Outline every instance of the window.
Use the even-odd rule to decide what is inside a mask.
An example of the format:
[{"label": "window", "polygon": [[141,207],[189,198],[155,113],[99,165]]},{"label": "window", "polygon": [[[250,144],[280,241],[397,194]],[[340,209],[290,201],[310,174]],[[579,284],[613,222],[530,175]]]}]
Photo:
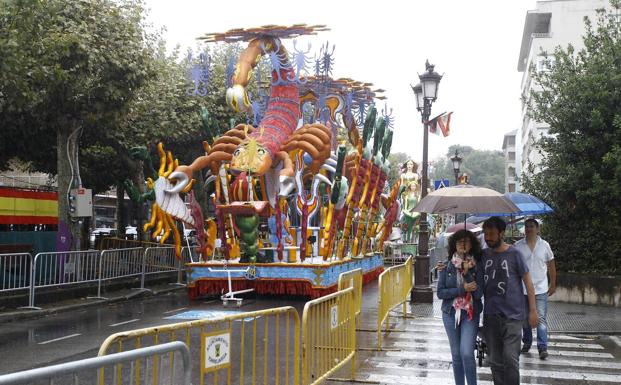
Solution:
[{"label": "window", "polygon": [[555,63],[555,61],[554,57],[550,57],[546,55],[541,55],[536,58],[536,68],[537,72],[546,72],[551,70]]},{"label": "window", "polygon": [[515,161],[515,152],[509,152],[508,155],[508,160],[511,161]]},{"label": "window", "polygon": [[515,192],[515,185],[514,183],[510,183],[509,185],[508,183],[508,192]]}]

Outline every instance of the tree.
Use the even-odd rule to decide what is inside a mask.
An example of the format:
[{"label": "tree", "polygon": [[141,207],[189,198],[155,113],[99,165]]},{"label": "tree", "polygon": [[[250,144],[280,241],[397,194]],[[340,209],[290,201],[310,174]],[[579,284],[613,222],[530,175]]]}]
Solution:
[{"label": "tree", "polygon": [[[141,3],[134,1],[118,1],[102,0],[80,1],[43,0],[39,1],[18,0],[1,2],[0,13],[0,119],[4,124],[0,137],[0,168],[4,168],[11,157],[30,161],[33,169],[58,175],[59,203],[59,220],[70,224],[74,238],[78,240],[78,225],[68,214],[68,191],[79,184],[76,172],[78,166],[73,155],[81,135],[88,136],[115,129],[120,118],[134,95],[134,90],[138,89],[154,74],[149,65],[154,47],[149,44],[154,38],[145,31]],[[56,162],[50,162],[50,154],[56,153]]]},{"label": "tree", "polygon": [[460,174],[467,174],[469,179],[469,184],[492,189],[500,192],[504,192],[504,157],[501,151],[480,150],[476,150],[468,146],[451,145],[449,148],[445,157],[438,158],[433,161],[433,167],[430,179],[433,180],[448,179],[453,186],[454,182],[454,173],[452,163],[450,159],[455,153],[456,148],[462,159],[462,163],[460,167]]},{"label": "tree", "polygon": [[584,48],[576,52],[571,45],[566,48],[557,48],[553,54],[554,61],[547,71],[530,70],[534,81],[541,86],[541,91],[531,93],[529,106],[533,119],[549,124],[549,136],[543,137],[537,144],[544,154],[541,171],[536,172],[532,166],[522,177],[525,190],[545,200],[556,210],[553,214],[545,217],[542,230],[553,248],[559,267],[564,270],[583,273],[594,272],[619,274],[621,270],[621,239],[618,235],[621,230],[621,115],[619,108],[621,101],[621,25],[617,16],[621,8],[619,0],[612,0],[611,11],[598,10],[597,25],[585,18],[586,33],[583,37]]},{"label": "tree", "polygon": [[388,191],[396,183],[399,178],[402,171],[402,167],[405,163],[410,157],[406,153],[400,152],[396,152],[389,155],[388,159],[390,163],[390,168],[388,178]]}]

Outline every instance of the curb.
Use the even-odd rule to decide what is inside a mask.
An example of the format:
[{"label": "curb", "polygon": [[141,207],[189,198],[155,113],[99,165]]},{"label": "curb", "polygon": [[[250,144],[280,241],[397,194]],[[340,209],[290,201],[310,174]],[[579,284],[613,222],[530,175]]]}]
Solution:
[{"label": "curb", "polygon": [[113,297],[106,299],[93,300],[85,303],[80,303],[55,307],[51,307],[46,309],[36,310],[30,310],[18,311],[0,314],[0,324],[39,318],[54,314],[66,312],[87,307],[93,307],[99,305],[120,302],[127,301],[142,297],[150,297],[180,290],[186,288],[183,286],[175,286],[155,291],[142,290],[119,297]]}]

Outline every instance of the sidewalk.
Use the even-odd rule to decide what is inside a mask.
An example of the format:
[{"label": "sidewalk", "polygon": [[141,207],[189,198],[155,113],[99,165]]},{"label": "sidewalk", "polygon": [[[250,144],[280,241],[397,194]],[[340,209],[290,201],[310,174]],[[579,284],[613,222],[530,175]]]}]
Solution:
[{"label": "sidewalk", "polygon": [[[378,334],[367,330],[377,329],[377,301],[378,289],[377,282],[372,282],[363,287],[362,315],[358,329],[358,349],[356,381],[342,381],[349,374],[342,369],[327,384],[352,383],[391,384],[424,384],[429,385],[453,383],[452,365],[449,345],[441,318],[441,302],[434,293],[434,304],[407,304],[408,318],[403,318],[400,305],[391,313],[390,326],[384,324],[383,329],[392,329],[383,333],[382,351],[376,350]],[[549,349],[550,357],[545,362],[538,359],[536,349],[522,356],[520,360],[522,384],[608,384],[621,382],[621,344],[615,345],[616,337],[605,337],[615,334],[621,334],[621,309],[615,308],[550,302],[548,315],[550,336]],[[491,384],[491,371],[486,361],[483,366],[477,369],[480,384]]]}]

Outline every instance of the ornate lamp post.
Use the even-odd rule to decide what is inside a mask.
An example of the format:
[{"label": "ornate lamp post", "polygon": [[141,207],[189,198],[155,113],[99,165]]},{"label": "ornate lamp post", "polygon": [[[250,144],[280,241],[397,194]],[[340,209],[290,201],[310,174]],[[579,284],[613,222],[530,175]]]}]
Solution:
[{"label": "ornate lamp post", "polygon": [[[434,66],[426,60],[426,72],[419,76],[420,83],[412,87],[416,100],[417,110],[421,113],[422,121],[424,125],[423,142],[422,178],[421,199],[426,196],[429,184],[428,179],[428,139],[429,121],[432,104],[437,98],[438,87],[442,76],[434,71]],[[430,286],[429,271],[428,240],[429,236],[427,218],[427,213],[421,213],[418,246],[418,255],[415,261],[415,284],[411,294],[411,301],[422,303],[433,303],[433,292]]]},{"label": "ornate lamp post", "polygon": [[458,151],[456,148],[454,156],[450,158],[451,161],[453,166],[453,170],[455,175],[455,185],[457,186],[459,183],[459,178],[460,166],[463,159],[459,156]]}]

